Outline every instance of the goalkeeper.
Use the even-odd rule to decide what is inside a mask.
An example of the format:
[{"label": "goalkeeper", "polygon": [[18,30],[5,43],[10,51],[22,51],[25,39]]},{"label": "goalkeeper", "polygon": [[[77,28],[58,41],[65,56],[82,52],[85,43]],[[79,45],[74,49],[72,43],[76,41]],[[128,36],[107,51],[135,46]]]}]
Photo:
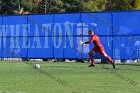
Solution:
[{"label": "goalkeeper", "polygon": [[94,43],[94,48],[89,52],[89,56],[91,61],[91,65],[88,66],[91,67],[93,66],[94,68],[95,64],[92,54],[93,55],[94,52],[98,52],[102,55],[112,64],[113,68],[115,68],[115,62],[110,58],[112,57],[108,56],[104,49],[104,48],[100,42],[100,40],[99,38],[96,34],[95,35],[93,30],[89,30],[88,33],[91,37],[91,40],[90,40],[86,42],[84,42],[80,41],[81,44],[87,44]]}]

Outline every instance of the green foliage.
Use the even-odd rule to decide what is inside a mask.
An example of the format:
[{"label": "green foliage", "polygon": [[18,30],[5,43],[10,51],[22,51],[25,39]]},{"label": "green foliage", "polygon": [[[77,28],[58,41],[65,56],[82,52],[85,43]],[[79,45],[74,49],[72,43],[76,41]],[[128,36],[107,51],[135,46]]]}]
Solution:
[{"label": "green foliage", "polygon": [[18,9],[18,5],[17,7],[18,3],[17,5],[18,1],[16,0],[0,0],[0,14],[6,14],[4,15],[9,14],[13,14],[14,12],[14,10]]},{"label": "green foliage", "polygon": [[105,9],[105,2],[107,1],[103,0],[87,0],[87,2],[86,0],[84,4],[83,2],[83,11],[104,11]]},{"label": "green foliage", "polygon": [[140,0],[135,0],[134,6],[133,9],[136,10],[140,10]]},{"label": "green foliage", "polygon": [[54,13],[61,12],[65,12],[65,9],[63,8],[63,4],[62,0],[42,0],[42,1],[38,3],[34,2],[34,6],[36,6],[35,9],[36,11],[34,12],[39,13]]},{"label": "green foliage", "polygon": [[63,12],[65,12],[65,10],[63,6],[64,4],[62,0],[54,0],[53,4],[52,2],[52,6],[51,10],[52,8],[52,13]]},{"label": "green foliage", "polygon": [[72,12],[86,12],[103,11],[109,11],[126,10],[136,10],[140,9],[140,0],[0,0],[0,14],[14,14],[14,11],[19,11],[23,6],[24,10],[25,11],[31,13],[55,13]]},{"label": "green foliage", "polygon": [[132,10],[132,8],[134,0],[108,0],[108,2],[106,4],[106,10],[108,11],[121,10]]},{"label": "green foliage", "polygon": [[84,2],[84,0],[63,0],[64,4],[65,11],[68,12],[78,12],[82,11],[83,7],[82,9],[82,5]]},{"label": "green foliage", "polygon": [[33,4],[33,0],[23,0],[25,1],[21,2],[21,6],[24,7],[25,12],[26,11],[33,12],[35,8],[35,6]]}]

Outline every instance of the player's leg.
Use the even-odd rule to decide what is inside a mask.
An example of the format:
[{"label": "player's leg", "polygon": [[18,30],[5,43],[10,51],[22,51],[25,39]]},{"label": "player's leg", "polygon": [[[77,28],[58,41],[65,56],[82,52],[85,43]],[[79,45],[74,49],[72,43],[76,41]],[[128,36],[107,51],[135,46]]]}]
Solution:
[{"label": "player's leg", "polygon": [[114,69],[115,67],[115,63],[110,56],[109,57],[103,48],[101,51],[100,49],[100,54],[104,56],[113,66]]},{"label": "player's leg", "polygon": [[88,66],[90,67],[95,66],[95,63],[93,57],[93,53],[94,53],[93,49],[89,52],[89,56],[91,61],[91,65]]}]

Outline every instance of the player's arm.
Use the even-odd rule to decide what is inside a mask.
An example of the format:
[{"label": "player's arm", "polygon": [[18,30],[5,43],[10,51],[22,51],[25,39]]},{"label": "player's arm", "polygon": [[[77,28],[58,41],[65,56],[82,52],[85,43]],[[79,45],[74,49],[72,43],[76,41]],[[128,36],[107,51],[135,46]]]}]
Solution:
[{"label": "player's arm", "polygon": [[92,36],[91,40],[87,41],[88,42],[83,42],[83,44],[89,44],[93,42],[94,40],[94,38]]}]

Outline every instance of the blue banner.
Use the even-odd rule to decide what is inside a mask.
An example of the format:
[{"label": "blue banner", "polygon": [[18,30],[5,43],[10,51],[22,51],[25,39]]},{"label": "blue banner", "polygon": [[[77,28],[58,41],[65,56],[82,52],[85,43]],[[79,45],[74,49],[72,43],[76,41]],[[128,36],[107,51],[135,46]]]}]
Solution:
[{"label": "blue banner", "polygon": [[130,11],[126,12],[115,12],[111,13],[113,14],[113,35],[138,35],[136,34],[140,35],[140,25],[139,27],[140,17],[139,19],[140,15],[140,11]]},{"label": "blue banner", "polygon": [[[93,29],[96,35],[97,34],[100,38],[100,40],[106,51],[108,55],[115,59],[135,59],[139,58],[140,52],[139,54],[140,38],[140,28],[139,24],[140,20],[139,15],[140,17],[140,11],[127,11],[125,12],[100,12],[78,13],[56,14],[29,15],[7,16],[1,16],[0,19],[0,55],[1,57],[24,58],[55,58],[74,59],[89,58],[88,54],[90,50],[94,47],[94,44],[86,45],[82,45],[81,46],[80,41],[86,42],[87,41],[91,38],[88,34],[88,29]],[[98,54],[100,53],[95,53],[97,54],[94,54],[94,58],[105,58],[102,56]]]}]

